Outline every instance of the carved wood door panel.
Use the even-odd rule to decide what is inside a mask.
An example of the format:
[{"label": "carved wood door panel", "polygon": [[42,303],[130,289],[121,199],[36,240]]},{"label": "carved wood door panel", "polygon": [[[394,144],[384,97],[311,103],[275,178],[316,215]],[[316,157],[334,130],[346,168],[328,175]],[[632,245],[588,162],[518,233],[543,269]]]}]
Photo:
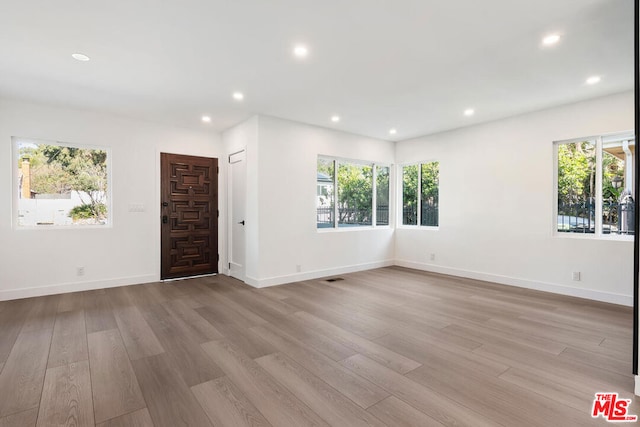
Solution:
[{"label": "carved wood door panel", "polygon": [[161,275],[162,279],[217,273],[218,266],[218,159],[161,153]]}]

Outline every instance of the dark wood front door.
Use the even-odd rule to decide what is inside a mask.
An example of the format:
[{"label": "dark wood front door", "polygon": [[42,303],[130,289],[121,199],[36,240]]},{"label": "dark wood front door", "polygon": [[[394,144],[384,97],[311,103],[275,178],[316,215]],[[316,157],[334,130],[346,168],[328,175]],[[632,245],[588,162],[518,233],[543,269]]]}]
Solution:
[{"label": "dark wood front door", "polygon": [[217,273],[218,258],[218,159],[161,153],[161,275],[162,279]]}]

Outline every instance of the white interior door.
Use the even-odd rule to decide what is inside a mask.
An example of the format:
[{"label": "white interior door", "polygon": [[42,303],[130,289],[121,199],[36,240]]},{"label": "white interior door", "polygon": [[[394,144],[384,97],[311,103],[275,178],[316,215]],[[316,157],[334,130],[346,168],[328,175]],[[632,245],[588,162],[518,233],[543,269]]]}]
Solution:
[{"label": "white interior door", "polygon": [[229,171],[230,169],[229,190],[230,223],[229,230],[229,275],[245,282],[245,269],[246,247],[245,230],[246,224],[245,220],[246,204],[246,155],[244,150],[229,156]]}]

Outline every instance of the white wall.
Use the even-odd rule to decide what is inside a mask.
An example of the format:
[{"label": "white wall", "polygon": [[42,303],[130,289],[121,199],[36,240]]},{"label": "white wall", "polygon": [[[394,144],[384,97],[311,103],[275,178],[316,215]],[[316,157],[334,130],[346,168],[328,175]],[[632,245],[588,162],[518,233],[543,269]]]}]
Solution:
[{"label": "white wall", "polygon": [[[434,135],[401,142],[396,145],[396,163],[425,160],[440,160],[440,226],[438,231],[401,228],[396,229],[396,261],[400,265],[606,301],[631,305],[633,289],[633,242],[568,236],[554,236],[553,141],[634,129],[634,94],[630,92]],[[572,281],[572,271],[582,272],[582,281]],[[435,261],[428,260],[431,253],[436,253]]]},{"label": "white wall", "polygon": [[[553,236],[553,141],[633,128],[633,94],[626,93],[403,142],[397,144],[269,117],[256,116],[224,133],[224,144],[218,134],[187,130],[93,113],[0,99],[0,195],[8,201],[12,192],[11,135],[111,147],[113,166],[113,229],[15,230],[11,227],[12,205],[7,202],[0,205],[0,299],[4,299],[159,280],[159,152],[220,157],[220,243],[221,267],[226,267],[226,189],[227,153],[247,148],[247,282],[257,287],[395,264],[625,304],[632,302],[632,242]],[[316,156],[321,155],[394,163],[433,159],[441,161],[441,225],[438,231],[394,228],[327,231],[317,231],[315,219]],[[128,205],[142,203],[147,209],[141,213],[128,212]],[[571,271],[582,271],[581,282],[572,282]],[[76,276],[76,267],[85,266],[85,277]],[[430,252],[437,254],[434,262],[428,261]]]},{"label": "white wall", "polygon": [[[200,132],[120,118],[103,114],[72,110],[0,99],[0,196],[3,200],[0,206],[0,300],[153,281],[158,280],[160,275],[160,239],[159,158],[161,152],[220,157],[223,151],[219,135],[208,132]],[[104,146],[111,148],[112,172],[112,210],[113,228],[100,229],[16,230],[12,228],[12,149],[11,136]],[[145,212],[128,212],[129,204],[141,204],[145,206]],[[220,177],[220,204],[224,207],[224,175]],[[78,266],[85,266],[85,275],[79,278],[75,272]],[[221,225],[219,245],[222,251],[225,232]]]},{"label": "white wall", "polygon": [[[260,115],[258,119],[258,155],[259,163],[257,168],[258,202],[257,212],[259,212],[258,239],[252,243],[258,245],[259,256],[251,274],[247,274],[247,282],[259,287],[393,264],[393,228],[328,231],[317,231],[316,226],[316,212],[317,156],[324,155],[389,163],[393,163],[394,151],[393,143]],[[297,272],[297,265],[301,265],[301,271]]]}]

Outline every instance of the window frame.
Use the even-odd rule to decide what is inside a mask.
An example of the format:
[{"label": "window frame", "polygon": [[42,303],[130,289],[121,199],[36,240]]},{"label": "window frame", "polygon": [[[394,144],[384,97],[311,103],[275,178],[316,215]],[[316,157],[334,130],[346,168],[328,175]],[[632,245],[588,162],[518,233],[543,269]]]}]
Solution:
[{"label": "window frame", "polygon": [[[316,173],[318,160],[332,161],[334,168],[333,184],[334,188],[333,213],[334,218],[333,225],[329,227],[318,228],[316,223],[316,231],[320,233],[343,232],[377,229],[390,229],[392,222],[392,190],[393,164],[388,163],[364,160],[318,154],[316,157]],[[347,163],[355,165],[368,166],[372,166],[372,224],[354,227],[340,227],[338,220],[339,215],[338,196],[338,172],[340,163],[344,164]],[[377,225],[377,167],[389,167],[389,219],[388,224],[384,225]]]},{"label": "window frame", "polygon": [[[65,230],[112,229],[114,224],[112,163],[112,151],[110,147],[91,144],[84,144],[54,140],[15,136],[11,136],[11,160],[12,164],[11,168],[12,174],[11,184],[12,188],[11,207],[11,217],[12,229],[18,231],[53,230]],[[107,183],[106,200],[107,211],[108,213],[105,224],[63,225],[35,225],[31,226],[27,225],[19,225],[18,221],[19,215],[19,178],[20,166],[16,160],[18,152],[18,146],[23,143],[29,143],[37,145],[45,144],[73,148],[93,150],[100,150],[106,152]]]},{"label": "window frame", "polygon": [[[397,222],[396,226],[399,228],[435,231],[439,230],[441,223],[440,211],[441,203],[440,191],[441,161],[437,159],[431,159],[429,160],[406,162],[398,165],[397,172],[397,192],[398,196],[397,205],[397,211],[403,213],[396,218]],[[422,213],[421,205],[422,201],[422,164],[438,162],[438,226],[421,225]],[[416,224],[403,224],[404,210],[404,199],[403,182],[404,168],[408,166],[418,166],[418,170],[417,209]]]},{"label": "window frame", "polygon": [[[552,142],[553,160],[552,212],[553,216],[551,221],[552,237],[570,239],[605,240],[610,241],[633,241],[635,234],[639,231],[635,229],[634,234],[604,234],[602,217],[603,211],[603,140],[614,137],[623,140],[633,140],[635,145],[636,138],[634,130],[614,132],[562,140],[557,140]],[[558,146],[565,144],[578,143],[581,142],[590,142],[594,144],[596,156],[595,175],[596,180],[595,185],[595,206],[594,215],[596,219],[594,233],[580,233],[562,232],[558,231],[558,186],[559,182],[558,169],[559,163]],[[634,199],[637,205],[637,195],[638,189],[634,188]],[[625,164],[625,168],[635,166]],[[635,169],[634,171],[634,180],[635,182]]]}]

